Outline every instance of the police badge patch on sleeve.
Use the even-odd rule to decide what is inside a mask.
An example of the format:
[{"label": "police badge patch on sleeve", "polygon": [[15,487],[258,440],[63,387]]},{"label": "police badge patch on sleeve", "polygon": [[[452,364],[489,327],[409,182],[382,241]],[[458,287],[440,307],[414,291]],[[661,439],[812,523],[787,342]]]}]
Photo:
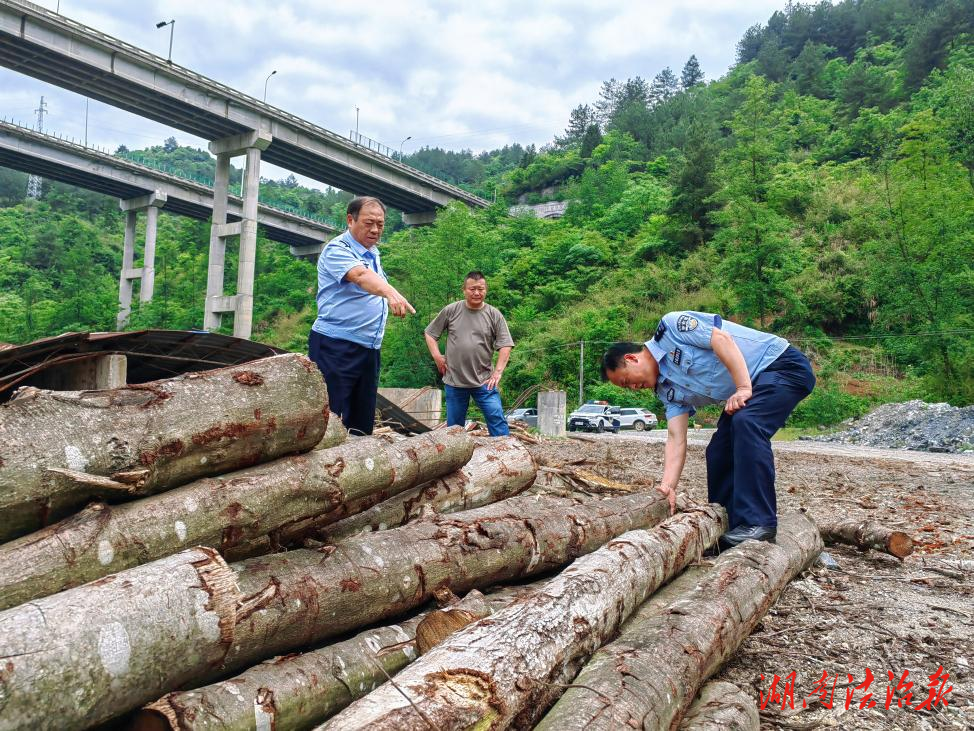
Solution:
[{"label": "police badge patch on sleeve", "polygon": [[686,332],[694,330],[698,325],[698,320],[688,315],[682,315],[678,317],[677,326],[679,332]]},{"label": "police badge patch on sleeve", "polygon": [[659,342],[665,333],[667,329],[665,323],[661,320],[657,328],[656,332],[654,336],[654,341]]}]

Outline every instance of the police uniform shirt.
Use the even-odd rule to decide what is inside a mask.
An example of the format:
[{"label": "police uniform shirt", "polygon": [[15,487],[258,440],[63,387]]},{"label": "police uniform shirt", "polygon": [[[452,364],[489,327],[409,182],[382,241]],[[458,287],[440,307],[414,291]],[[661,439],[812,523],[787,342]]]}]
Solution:
[{"label": "police uniform shirt", "polygon": [[319,256],[317,267],[318,290],[316,296],[318,316],[311,328],[324,336],[350,341],[365,347],[378,350],[381,346],[388,314],[388,304],[384,297],[371,294],[345,278],[349,271],[358,266],[365,266],[383,279],[387,278],[382,268],[377,245],[369,249],[360,243],[347,230],[327,244]]},{"label": "police uniform shirt", "polygon": [[714,328],[721,329],[733,337],[743,356],[752,381],[788,347],[788,341],[781,337],[723,320],[719,315],[689,311],[678,311],[664,315],[652,340],[644,343],[659,365],[659,375],[655,391],[665,406],[667,419],[686,413],[694,415],[699,407],[724,401],[737,391],[730,373],[710,346]]}]

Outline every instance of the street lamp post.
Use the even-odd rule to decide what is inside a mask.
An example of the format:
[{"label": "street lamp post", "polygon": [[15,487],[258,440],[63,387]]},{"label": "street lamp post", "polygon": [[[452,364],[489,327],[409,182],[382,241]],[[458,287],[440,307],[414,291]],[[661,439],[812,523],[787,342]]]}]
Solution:
[{"label": "street lamp post", "polygon": [[268,82],[271,77],[277,73],[277,70],[272,70],[265,80],[263,100],[266,104],[267,88]]},{"label": "street lamp post", "polygon": [[156,27],[160,29],[168,25],[170,26],[170,31],[169,52],[167,60],[171,65],[172,61],[172,52],[173,36],[175,20],[173,19],[169,21],[161,21],[156,24]]},{"label": "street lamp post", "polygon": [[401,141],[399,151],[399,160],[401,163],[403,156],[403,146],[406,140],[407,141],[411,139],[412,139],[411,134]]},{"label": "street lamp post", "polygon": [[357,106],[355,107],[356,113],[356,125],[355,129],[356,143],[360,144],[359,133],[359,107]]}]

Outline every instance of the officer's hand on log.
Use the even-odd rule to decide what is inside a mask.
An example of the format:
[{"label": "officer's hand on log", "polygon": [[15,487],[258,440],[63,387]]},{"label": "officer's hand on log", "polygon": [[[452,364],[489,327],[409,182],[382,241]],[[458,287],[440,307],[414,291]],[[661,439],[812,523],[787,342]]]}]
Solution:
[{"label": "officer's hand on log", "polygon": [[671,515],[675,514],[676,504],[676,493],[675,488],[662,484],[660,484],[655,486],[657,490],[667,497],[669,503]]},{"label": "officer's hand on log", "polygon": [[732,414],[746,406],[747,401],[752,397],[752,389],[749,387],[740,387],[727,401],[724,409],[727,413]]}]

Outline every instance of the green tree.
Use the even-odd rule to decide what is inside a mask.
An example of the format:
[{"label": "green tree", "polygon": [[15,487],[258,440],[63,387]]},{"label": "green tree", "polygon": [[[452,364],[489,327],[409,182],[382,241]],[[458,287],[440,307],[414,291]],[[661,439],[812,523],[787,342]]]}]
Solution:
[{"label": "green tree", "polygon": [[756,72],[774,82],[780,82],[786,78],[789,62],[788,53],[776,38],[771,37],[763,43],[756,57]]},{"label": "green tree", "polygon": [[580,104],[574,108],[570,114],[568,125],[563,136],[555,139],[558,145],[565,148],[575,145],[583,145],[590,128],[594,126],[598,133],[597,117],[594,109],[587,104]]},{"label": "green tree", "polygon": [[918,17],[916,22],[910,30],[910,36],[903,53],[903,61],[905,69],[905,83],[908,88],[917,89],[932,69],[944,67],[952,46],[959,40],[970,43],[969,37],[965,39],[964,34],[974,33],[974,6],[967,0],[946,0],[932,5],[923,16]]},{"label": "green tree", "polygon": [[848,69],[838,94],[841,107],[848,118],[854,118],[862,108],[875,107],[886,113],[898,101],[897,88],[897,76],[895,70],[874,64],[860,56]]},{"label": "green tree", "polygon": [[665,102],[675,95],[679,88],[679,82],[676,76],[670,67],[664,67],[655,77],[649,89],[647,102],[650,107],[654,107]]},{"label": "green tree", "polygon": [[828,83],[824,72],[830,56],[835,52],[834,48],[826,45],[807,41],[798,56],[791,65],[789,77],[798,93],[804,95],[811,95],[821,98],[830,98],[833,92]]},{"label": "green tree", "polygon": [[715,140],[717,131],[700,123],[691,125],[687,140],[686,153],[674,177],[674,192],[669,210],[671,219],[666,229],[666,237],[683,249],[702,244],[712,237],[714,228],[710,216],[719,206],[712,200],[717,188],[714,179],[718,150]]},{"label": "green tree", "polygon": [[695,55],[691,55],[685,64],[681,72],[680,85],[684,91],[704,82],[704,74]]},{"label": "green tree", "polygon": [[[879,320],[887,328],[907,334],[921,331],[938,333],[971,326],[974,307],[974,273],[969,262],[974,261],[974,201],[961,182],[967,175],[961,166],[948,158],[934,118],[927,109],[901,128],[902,141],[895,157],[886,157],[873,187],[879,203],[873,211],[880,234],[868,243],[867,251],[876,263],[871,274],[874,295],[880,301]],[[974,378],[970,344],[946,333],[932,337],[918,337],[909,345],[913,356],[921,363],[939,392],[951,400],[970,401],[974,396]]]},{"label": "green tree", "polygon": [[614,125],[616,118],[623,110],[643,108],[647,106],[650,96],[649,85],[641,77],[637,76],[620,82],[613,78],[603,83],[599,98],[594,105],[598,120],[602,129],[608,129]]},{"label": "green tree", "polygon": [[603,138],[597,124],[590,124],[586,130],[581,142],[580,156],[587,159],[591,157],[594,151],[602,142]]},{"label": "green tree", "polygon": [[937,108],[938,115],[943,121],[943,131],[952,156],[967,169],[969,186],[974,190],[974,68],[965,66],[959,62],[952,65],[946,73],[937,77],[936,81],[937,85],[933,101]]},{"label": "green tree", "polygon": [[763,26],[759,23],[751,26],[747,29],[741,39],[737,42],[736,49],[736,59],[739,64],[744,64],[756,58],[762,46],[764,38]]},{"label": "green tree", "polygon": [[768,190],[773,178],[775,163],[781,159],[779,135],[773,125],[772,102],[774,86],[760,76],[749,78],[744,91],[745,97],[730,124],[735,145],[723,155],[719,174],[724,186],[717,196],[725,205],[714,217],[721,227],[714,240],[724,253],[721,271],[727,285],[738,297],[738,309],[744,316],[756,318],[762,327],[766,326],[769,317],[783,308],[800,308],[791,279],[800,269],[800,255],[790,236],[790,221],[768,204]]}]

